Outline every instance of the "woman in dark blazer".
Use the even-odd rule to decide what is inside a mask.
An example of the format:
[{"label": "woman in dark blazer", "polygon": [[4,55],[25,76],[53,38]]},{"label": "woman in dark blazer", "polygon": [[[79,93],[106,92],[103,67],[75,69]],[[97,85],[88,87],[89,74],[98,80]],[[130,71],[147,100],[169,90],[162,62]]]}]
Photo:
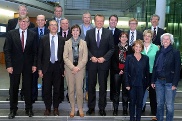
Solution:
[{"label": "woman in dark blazer", "polygon": [[152,80],[151,85],[153,89],[154,87],[156,91],[157,105],[157,121],[163,121],[164,119],[164,105],[166,105],[166,121],[173,121],[174,111],[174,103],[176,92],[177,87],[180,79],[180,72],[181,62],[180,55],[180,51],[175,50],[172,45],[174,43],[174,39],[172,34],[168,33],[166,33],[161,36],[161,45],[162,45],[160,49],[157,53],[155,59],[153,70]]},{"label": "woman in dark blazer", "polygon": [[[129,104],[130,110],[130,121],[140,121],[141,119],[142,105],[144,93],[148,85],[149,75],[149,58],[145,55],[141,54],[141,52],[144,48],[144,46],[142,40],[136,40],[133,45],[134,54],[128,55],[126,59],[124,72],[125,74],[125,81],[126,89],[129,90],[130,100],[130,106]],[[136,111],[136,118],[134,117],[135,113]]]},{"label": "woman in dark blazer", "polygon": [[[128,100],[128,91],[127,91],[123,82],[124,82],[123,77],[124,65],[126,58],[127,53],[128,55],[128,42],[127,44],[128,38],[128,34],[126,32],[122,32],[121,34],[120,32],[119,38],[120,42],[115,46],[115,50],[111,60],[111,69],[114,74],[114,80],[112,80],[113,82],[113,90],[114,88],[113,92],[114,96],[113,101],[113,105],[114,109],[113,114],[114,116],[118,115],[119,98],[120,94],[121,82],[122,84],[122,100],[123,102],[124,98]],[[127,110],[128,104],[127,106],[123,105],[123,113],[124,115],[127,114]],[[127,102],[125,101],[122,103],[125,104],[124,102]]]}]

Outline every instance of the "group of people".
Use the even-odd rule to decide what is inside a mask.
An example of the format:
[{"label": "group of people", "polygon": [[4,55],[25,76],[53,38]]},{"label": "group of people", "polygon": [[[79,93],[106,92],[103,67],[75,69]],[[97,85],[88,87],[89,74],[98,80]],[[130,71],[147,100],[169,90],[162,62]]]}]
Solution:
[{"label": "group of people", "polygon": [[[174,102],[176,90],[180,79],[180,52],[176,50],[172,47],[174,40],[173,35],[158,27],[160,17],[155,14],[151,16],[151,21],[152,27],[146,29],[143,33],[137,30],[138,21],[133,18],[129,20],[129,29],[127,33],[117,28],[118,16],[112,14],[109,18],[109,27],[104,29],[104,23],[105,17],[100,14],[96,14],[94,18],[95,26],[91,25],[91,16],[89,12],[83,13],[83,24],[79,25],[76,24],[69,28],[69,19],[61,18],[62,10],[62,6],[56,6],[54,12],[55,18],[47,21],[47,23],[44,15],[37,15],[37,27],[34,27],[27,16],[27,9],[25,5],[19,5],[19,18],[15,19],[9,20],[7,30],[7,35],[4,46],[4,50],[6,66],[10,79],[10,113],[8,116],[10,120],[16,116],[18,108],[18,92],[21,75],[22,77],[22,91],[25,102],[25,112],[30,117],[34,116],[32,104],[37,100],[38,92],[37,85],[38,77],[42,77],[42,95],[45,105],[45,110],[44,115],[47,116],[51,115],[51,108],[53,103],[53,116],[59,116],[59,105],[64,99],[64,76],[66,80],[68,91],[67,97],[69,100],[71,109],[70,113],[70,117],[74,117],[75,113],[75,101],[77,104],[79,117],[84,117],[83,106],[84,93],[83,89],[86,82],[86,95],[85,97],[88,101],[88,108],[87,115],[91,115],[94,113],[96,104],[96,85],[98,80],[99,86],[99,102],[98,100],[99,114],[102,116],[106,116],[105,108],[107,104],[106,97],[107,83],[107,79],[110,71],[110,99],[113,103],[113,115],[117,117],[120,95],[121,83],[122,85],[122,99],[123,115],[128,115],[128,101],[129,107],[130,121],[140,121],[143,107],[145,90],[149,90],[149,96],[150,100],[151,112],[154,117],[153,120],[163,121],[164,111],[164,104],[166,104],[166,121],[172,121],[174,113]],[[30,25],[34,28],[29,29]]]}]

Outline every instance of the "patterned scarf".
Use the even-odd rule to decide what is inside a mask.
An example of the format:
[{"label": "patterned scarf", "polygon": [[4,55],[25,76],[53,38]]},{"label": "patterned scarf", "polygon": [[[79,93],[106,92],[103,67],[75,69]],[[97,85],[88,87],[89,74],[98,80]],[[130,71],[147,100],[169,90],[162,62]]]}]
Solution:
[{"label": "patterned scarf", "polygon": [[72,63],[78,63],[79,53],[79,46],[80,38],[79,38],[76,40],[75,41],[73,37],[71,38],[72,42],[72,46],[73,56],[73,60],[74,62]]},{"label": "patterned scarf", "polygon": [[121,63],[125,63],[126,57],[125,59],[124,54],[127,50],[128,52],[128,44],[127,42],[125,46],[120,45],[122,44],[121,43],[120,41],[118,44],[120,54],[119,52],[119,62]]}]

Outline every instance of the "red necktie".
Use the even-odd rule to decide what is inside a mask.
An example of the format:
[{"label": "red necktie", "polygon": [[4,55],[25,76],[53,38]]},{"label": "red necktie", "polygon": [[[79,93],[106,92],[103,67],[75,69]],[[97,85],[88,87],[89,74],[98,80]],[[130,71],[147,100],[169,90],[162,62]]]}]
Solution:
[{"label": "red necktie", "polygon": [[21,37],[22,49],[24,53],[24,32],[26,31],[22,31],[22,39]]}]

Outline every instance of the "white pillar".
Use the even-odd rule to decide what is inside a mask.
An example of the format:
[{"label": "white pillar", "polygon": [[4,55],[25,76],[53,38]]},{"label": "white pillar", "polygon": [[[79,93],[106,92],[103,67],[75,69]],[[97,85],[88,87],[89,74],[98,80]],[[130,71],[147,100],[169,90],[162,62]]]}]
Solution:
[{"label": "white pillar", "polygon": [[166,0],[156,0],[156,10],[155,14],[159,15],[160,17],[159,25],[157,25],[161,28],[164,28],[165,24],[165,20],[166,8]]},{"label": "white pillar", "polygon": [[64,8],[65,4],[65,0],[59,0],[59,4],[62,8],[62,16],[60,17],[64,18],[65,12],[65,6]]}]

